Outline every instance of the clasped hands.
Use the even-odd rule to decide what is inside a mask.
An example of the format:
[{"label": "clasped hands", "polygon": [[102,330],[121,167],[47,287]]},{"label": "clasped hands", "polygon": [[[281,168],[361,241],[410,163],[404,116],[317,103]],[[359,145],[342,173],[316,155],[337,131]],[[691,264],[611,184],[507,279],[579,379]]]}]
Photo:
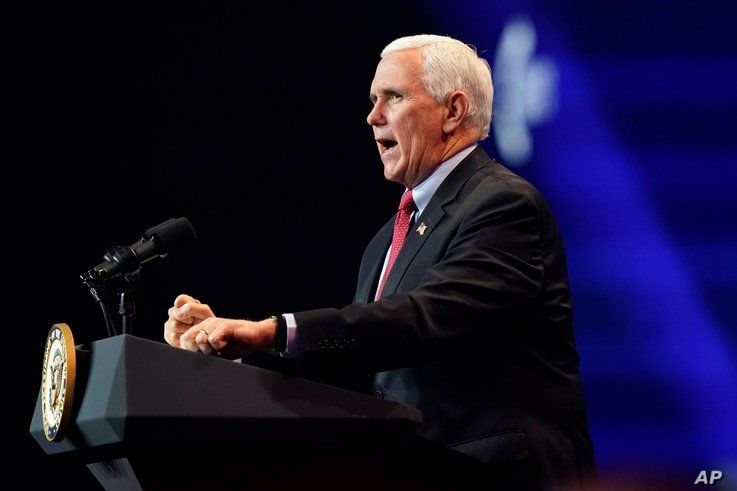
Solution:
[{"label": "clasped hands", "polygon": [[241,357],[258,349],[269,349],[273,347],[276,333],[276,320],[270,319],[256,322],[245,320],[216,317],[209,306],[188,295],[183,294],[176,297],[173,307],[168,310],[168,318],[164,325],[164,339],[171,346],[197,352],[217,355],[232,359]]}]

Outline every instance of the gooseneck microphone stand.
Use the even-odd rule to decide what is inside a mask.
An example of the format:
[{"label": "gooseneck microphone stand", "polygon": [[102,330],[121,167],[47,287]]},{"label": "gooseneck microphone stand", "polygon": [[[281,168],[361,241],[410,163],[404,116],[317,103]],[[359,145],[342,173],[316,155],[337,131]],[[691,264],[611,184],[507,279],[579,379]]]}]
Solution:
[{"label": "gooseneck microphone stand", "polygon": [[[135,294],[137,285],[141,277],[141,271],[140,267],[133,271],[122,275],[114,281],[106,281],[98,270],[91,269],[80,276],[84,286],[88,288],[91,295],[101,308],[109,337],[121,334],[133,334],[133,323],[136,310],[135,306],[136,298]],[[104,299],[108,293],[118,296],[118,313],[120,317],[121,331],[117,329]],[[122,247],[116,247],[105,253],[105,259],[110,260],[114,257],[120,262],[126,262],[132,254],[128,248]]]}]

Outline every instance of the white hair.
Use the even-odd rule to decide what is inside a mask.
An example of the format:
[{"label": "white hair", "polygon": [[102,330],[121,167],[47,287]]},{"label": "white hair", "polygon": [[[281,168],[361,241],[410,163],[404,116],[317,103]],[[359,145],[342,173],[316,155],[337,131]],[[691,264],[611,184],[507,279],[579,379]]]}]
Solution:
[{"label": "white hair", "polygon": [[424,34],[399,38],[386,45],[381,54],[382,59],[388,53],[403,50],[420,48],[422,56],[423,83],[427,91],[436,101],[443,103],[451,92],[458,90],[463,92],[469,97],[470,103],[469,111],[464,121],[467,126],[478,129],[481,133],[480,141],[488,137],[492,114],[493,86],[489,64],[485,59],[479,57],[474,47],[447,36],[431,35]]}]

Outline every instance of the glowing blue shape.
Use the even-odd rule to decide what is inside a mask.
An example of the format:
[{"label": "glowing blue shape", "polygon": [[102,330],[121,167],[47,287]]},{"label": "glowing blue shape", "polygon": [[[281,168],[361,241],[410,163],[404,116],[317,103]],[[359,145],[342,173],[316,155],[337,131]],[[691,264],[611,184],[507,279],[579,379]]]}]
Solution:
[{"label": "glowing blue shape", "polygon": [[523,166],[530,160],[533,150],[533,142],[529,127],[547,121],[555,114],[557,107],[558,70],[552,61],[542,57],[534,58],[537,37],[534,25],[527,18],[519,17],[507,23],[501,35],[494,64],[495,96],[493,132],[498,149],[504,161],[512,166]]}]

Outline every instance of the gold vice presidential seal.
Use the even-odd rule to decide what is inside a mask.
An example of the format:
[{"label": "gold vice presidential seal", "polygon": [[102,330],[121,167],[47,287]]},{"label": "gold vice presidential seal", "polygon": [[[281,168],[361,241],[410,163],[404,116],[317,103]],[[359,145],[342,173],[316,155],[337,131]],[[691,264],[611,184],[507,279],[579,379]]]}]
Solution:
[{"label": "gold vice presidential seal", "polygon": [[76,368],[76,361],[73,335],[68,325],[63,323],[59,323],[52,326],[48,334],[44,354],[41,392],[42,396],[42,417],[45,436],[50,441],[60,441],[64,436],[64,431],[72,413]]}]

